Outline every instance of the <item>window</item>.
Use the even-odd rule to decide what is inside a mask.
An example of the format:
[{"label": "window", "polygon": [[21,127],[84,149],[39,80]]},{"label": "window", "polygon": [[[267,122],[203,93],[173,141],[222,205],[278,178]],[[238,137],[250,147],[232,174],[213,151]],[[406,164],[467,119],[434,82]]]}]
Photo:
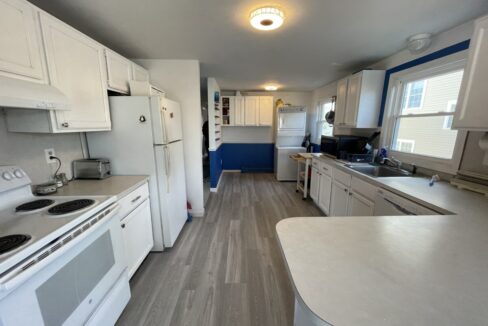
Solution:
[{"label": "window", "polygon": [[318,107],[317,130],[317,140],[319,144],[320,142],[321,136],[333,136],[333,126],[327,122],[325,118],[326,114],[334,108],[335,102],[333,98],[326,100],[319,103]]},{"label": "window", "polygon": [[451,126],[461,85],[464,69],[464,59],[434,68],[430,62],[430,68],[419,66],[392,75],[390,81],[387,119],[385,125],[385,134],[383,140],[383,146],[387,146],[391,149],[392,155],[403,161],[412,162],[424,167],[447,172],[452,172],[456,170],[461,151],[462,139],[466,133],[451,130]]}]

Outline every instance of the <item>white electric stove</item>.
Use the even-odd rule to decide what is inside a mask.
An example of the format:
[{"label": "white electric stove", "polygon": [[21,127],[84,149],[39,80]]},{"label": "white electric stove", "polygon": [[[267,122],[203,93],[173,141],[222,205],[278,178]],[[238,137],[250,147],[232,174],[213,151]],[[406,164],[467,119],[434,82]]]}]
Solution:
[{"label": "white electric stove", "polygon": [[115,217],[118,211],[118,206],[115,202],[115,197],[105,196],[34,196],[31,191],[31,181],[21,168],[14,166],[0,166],[0,325],[54,325],[114,323],[130,298],[119,220]]}]

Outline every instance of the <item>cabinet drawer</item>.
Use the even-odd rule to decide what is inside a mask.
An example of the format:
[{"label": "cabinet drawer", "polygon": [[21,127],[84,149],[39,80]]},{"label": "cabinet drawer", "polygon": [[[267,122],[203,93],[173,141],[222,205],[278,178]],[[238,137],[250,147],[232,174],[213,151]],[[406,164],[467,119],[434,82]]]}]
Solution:
[{"label": "cabinet drawer", "polygon": [[149,197],[149,191],[148,184],[146,183],[139,187],[126,196],[119,200],[120,210],[119,216],[121,220],[123,219],[133,210],[147,198]]},{"label": "cabinet drawer", "polygon": [[351,175],[338,169],[334,169],[333,172],[333,177],[334,181],[336,181],[348,187],[350,186],[351,182]]},{"label": "cabinet drawer", "polygon": [[332,167],[322,161],[316,159],[312,159],[312,166],[316,168],[319,172],[327,175],[332,176]]},{"label": "cabinet drawer", "polygon": [[370,200],[374,201],[378,188],[372,185],[371,184],[360,179],[355,177],[352,177],[351,182],[351,188],[352,192],[359,194]]}]

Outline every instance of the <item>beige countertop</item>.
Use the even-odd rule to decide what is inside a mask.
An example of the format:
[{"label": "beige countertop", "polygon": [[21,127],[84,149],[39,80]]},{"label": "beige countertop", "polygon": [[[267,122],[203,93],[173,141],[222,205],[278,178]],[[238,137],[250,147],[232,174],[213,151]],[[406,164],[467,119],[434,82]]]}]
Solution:
[{"label": "beige countertop", "polygon": [[96,195],[116,196],[119,200],[143,184],[148,181],[148,176],[139,176],[114,176],[101,180],[72,180],[69,184],[58,189],[57,193],[52,195],[63,196],[73,196]]}]

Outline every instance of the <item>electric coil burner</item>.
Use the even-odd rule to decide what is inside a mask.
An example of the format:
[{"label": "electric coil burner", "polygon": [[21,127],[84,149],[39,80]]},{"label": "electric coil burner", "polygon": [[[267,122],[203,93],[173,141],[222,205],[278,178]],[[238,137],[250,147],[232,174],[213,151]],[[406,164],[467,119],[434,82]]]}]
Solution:
[{"label": "electric coil burner", "polygon": [[31,238],[32,237],[28,235],[18,234],[14,234],[16,235],[11,235],[0,237],[0,255],[6,253],[15,249],[21,246]]},{"label": "electric coil burner", "polygon": [[36,200],[29,202],[23,204],[16,207],[15,210],[17,212],[27,212],[43,208],[52,205],[54,202],[54,200],[48,199],[39,199],[41,200]]},{"label": "electric coil burner", "polygon": [[81,199],[77,200],[74,200],[66,202],[56,205],[52,207],[48,210],[48,213],[52,215],[61,215],[66,214],[80,210],[90,206],[94,204],[95,202],[94,200],[90,199]]}]

